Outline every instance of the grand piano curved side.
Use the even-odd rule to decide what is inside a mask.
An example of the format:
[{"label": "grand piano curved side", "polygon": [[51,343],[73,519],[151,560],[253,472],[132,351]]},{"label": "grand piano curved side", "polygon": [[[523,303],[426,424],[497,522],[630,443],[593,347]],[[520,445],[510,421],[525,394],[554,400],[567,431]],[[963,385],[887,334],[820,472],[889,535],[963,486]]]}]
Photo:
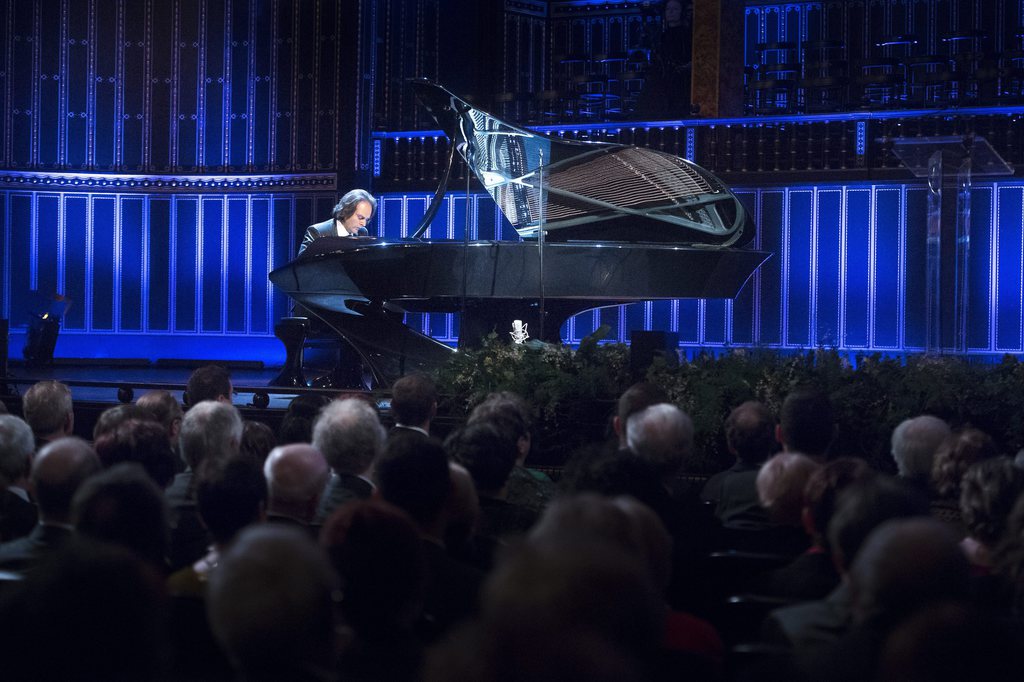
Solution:
[{"label": "grand piano curved side", "polygon": [[272,283],[315,315],[352,346],[381,386],[414,369],[428,369],[444,362],[452,349],[402,324],[402,312],[461,312],[459,347],[472,347],[490,332],[508,333],[514,320],[525,320],[532,336],[555,342],[566,318],[592,308],[639,301],[684,298],[733,298],[770,253],[744,248],[753,238],[753,225],[738,198],[715,176],[687,160],[657,151],[616,144],[555,140],[497,119],[433,83],[419,81],[413,84],[418,98],[450,138],[449,171],[457,149],[521,237],[523,241],[426,241],[418,238],[429,225],[447,187],[447,170],[430,207],[412,239],[324,238],[315,241],[299,258],[269,274]]}]

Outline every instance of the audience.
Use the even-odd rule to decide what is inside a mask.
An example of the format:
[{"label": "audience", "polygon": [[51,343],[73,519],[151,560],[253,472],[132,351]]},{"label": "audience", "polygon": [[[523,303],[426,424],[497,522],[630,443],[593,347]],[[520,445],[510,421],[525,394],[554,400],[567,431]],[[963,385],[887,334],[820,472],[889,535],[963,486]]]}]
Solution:
[{"label": "audience", "polygon": [[828,526],[828,539],[841,580],[838,586],[824,598],[777,609],[770,614],[763,625],[763,638],[770,643],[791,647],[799,657],[804,658],[815,655],[849,631],[853,621],[852,595],[849,580],[849,571],[862,545],[873,530],[889,519],[927,515],[927,499],[917,491],[895,479],[879,474],[850,484],[839,495],[835,512]]},{"label": "audience", "polygon": [[35,441],[32,430],[26,422],[16,416],[4,414],[0,416],[0,542],[6,542],[28,535],[36,525],[38,518],[38,512],[29,492],[30,487],[29,480],[35,446]]},{"label": "audience", "polygon": [[195,370],[188,379],[185,392],[185,401],[188,406],[192,407],[204,401],[213,401],[232,404],[233,388],[229,372],[223,367],[216,365],[206,365]]},{"label": "audience", "polygon": [[413,430],[429,437],[431,423],[437,412],[437,393],[436,384],[430,376],[424,373],[414,373],[399,378],[392,387],[391,411],[395,424],[394,428],[398,430]]},{"label": "audience", "polygon": [[[164,390],[107,410],[96,423],[93,444],[63,435],[75,424],[67,386],[51,381],[26,394],[26,420],[0,415],[0,622],[18,624],[0,642],[4,679],[110,679],[506,680],[847,679],[998,679],[1002,665],[1019,663],[1024,601],[1024,474],[976,428],[949,434],[944,422],[928,415],[906,420],[891,435],[896,478],[829,450],[837,428],[828,395],[802,386],[786,397],[777,427],[765,404],[748,400],[728,413],[722,437],[735,462],[706,480],[694,471],[694,423],[655,384],[635,384],[622,395],[611,423],[617,443],[570,458],[556,499],[550,479],[525,467],[532,443],[531,407],[514,393],[491,393],[442,444],[429,436],[437,409],[436,386],[427,375],[411,374],[396,383],[391,411],[397,426],[386,434],[374,402],[361,396],[294,399],[278,432],[239,418],[226,370],[211,366],[192,373],[188,413]],[[780,569],[740,576],[712,568],[710,549],[764,552],[795,557]],[[750,589],[763,604],[743,632],[758,659],[724,648],[742,641],[721,596]],[[957,652],[979,660],[961,665]]]},{"label": "audience", "polygon": [[426,565],[418,531],[412,520],[399,509],[381,501],[360,500],[349,503],[334,512],[323,529],[320,540],[337,572],[345,596],[340,605],[341,614],[355,634],[341,658],[341,679],[361,682],[412,682],[419,679],[424,650],[414,631],[423,599]]},{"label": "audience", "polygon": [[936,452],[933,464],[932,481],[934,496],[931,502],[931,511],[932,515],[950,524],[962,538],[966,533],[960,511],[961,481],[968,468],[975,463],[998,455],[994,442],[987,434],[975,428],[967,427],[953,432],[941,443]]},{"label": "audience", "polygon": [[[89,679],[119,682],[166,679],[168,653],[164,595],[160,576],[144,561],[127,549],[82,537],[71,539],[43,561],[0,602],[0,623],[4,624],[4,635],[0,639],[0,659],[3,663],[2,676],[5,682],[27,682]],[[139,479],[152,486],[145,474],[139,472]]]},{"label": "audience", "polygon": [[190,408],[183,419],[179,442],[182,457],[187,466],[186,471],[177,475],[166,493],[170,514],[171,539],[170,558],[172,571],[190,564],[205,555],[211,540],[198,515],[195,496],[195,473],[204,462],[226,459],[238,454],[243,430],[242,420],[236,408],[229,404],[213,401],[203,401]]},{"label": "audience", "polygon": [[526,532],[535,522],[537,515],[531,509],[507,501],[507,486],[510,474],[516,463],[517,451],[516,442],[509,431],[500,429],[488,420],[478,420],[452,433],[445,442],[445,450],[452,459],[466,468],[474,482],[479,500],[479,534],[487,538],[499,539]]},{"label": "audience", "polygon": [[968,534],[961,541],[961,546],[976,575],[988,575],[992,568],[992,554],[996,546],[1006,534],[1008,520],[1014,505],[1024,492],[1024,470],[1016,467],[1010,459],[1005,457],[997,457],[974,463],[965,473],[961,482],[960,507],[962,519]]},{"label": "audience", "polygon": [[146,413],[149,417],[162,425],[166,431],[170,442],[176,448],[181,425],[184,414],[180,404],[169,391],[161,389],[154,389],[146,392],[136,400],[136,405]]},{"label": "audience", "polygon": [[215,460],[204,463],[197,476],[196,497],[199,516],[211,536],[212,542],[206,555],[192,564],[172,574],[168,581],[170,594],[202,594],[210,574],[218,565],[220,555],[239,532],[248,525],[262,521],[266,512],[267,484],[262,472],[255,463],[243,456],[237,455],[225,460]]},{"label": "audience", "polygon": [[321,499],[330,476],[330,467],[320,451],[310,445],[294,443],[274,448],[267,458],[263,469],[268,488],[267,521],[295,525],[313,533],[316,528],[314,524]]},{"label": "audience", "polygon": [[818,389],[810,386],[801,386],[789,393],[783,403],[780,416],[780,422],[776,429],[776,438],[786,452],[798,452],[822,463],[829,456],[829,450],[837,431],[833,409],[829,396]]},{"label": "audience", "polygon": [[129,418],[114,425],[107,424],[109,428],[94,439],[94,447],[104,467],[108,468],[124,462],[135,462],[141,466],[161,490],[165,489],[174,481],[176,466],[175,461],[177,456],[166,437],[166,432],[161,425],[148,419]]},{"label": "audience", "polygon": [[897,624],[923,608],[945,602],[966,602],[969,593],[968,564],[958,545],[958,539],[949,526],[935,519],[920,517],[886,521],[869,535],[853,563],[849,574],[852,620],[851,627],[830,646],[801,662],[809,678],[856,682],[876,678],[878,664],[886,638]]},{"label": "audience", "polygon": [[331,402],[327,396],[319,394],[305,394],[297,396],[290,401],[278,429],[277,438],[279,444],[284,445],[292,443],[311,443],[313,436],[313,425],[316,418],[322,408]]},{"label": "audience", "polygon": [[368,475],[384,445],[386,434],[375,407],[359,397],[333,401],[322,409],[315,422],[312,437],[312,444],[325,458],[332,470],[332,475],[317,514],[317,522],[322,524],[335,509],[348,501],[369,498],[375,487]]},{"label": "audience", "polygon": [[94,443],[101,438],[115,430],[121,424],[130,419],[141,420],[150,418],[146,411],[134,404],[128,403],[114,406],[107,409],[102,412],[93,427],[92,438]]},{"label": "audience", "polygon": [[58,381],[49,380],[35,383],[25,393],[22,399],[23,418],[33,430],[37,450],[52,440],[72,435],[74,431],[74,415],[72,397],[69,387]]},{"label": "audience", "polygon": [[812,472],[804,488],[801,521],[811,546],[787,565],[771,572],[764,579],[758,593],[793,600],[810,600],[823,599],[838,586],[840,580],[828,535],[828,528],[835,511],[838,497],[847,486],[874,475],[869,466],[862,460],[842,457],[827,463]]},{"label": "audience", "polygon": [[529,407],[521,397],[509,392],[492,393],[481,403],[474,408],[467,420],[467,425],[479,422],[488,422],[507,434],[516,444],[516,459],[506,484],[505,499],[509,502],[529,509],[539,515],[555,493],[555,486],[549,477],[540,472],[526,467],[525,463],[530,453],[532,442],[532,419]]},{"label": "audience", "polygon": [[760,503],[755,482],[762,463],[773,453],[775,445],[775,421],[766,406],[756,401],[747,401],[731,411],[724,425],[727,448],[736,459],[735,464],[727,470],[714,475],[707,481],[700,495],[702,500],[715,505],[715,515],[723,525],[737,527],[764,527],[769,521],[767,513]]},{"label": "audience", "polygon": [[75,437],[66,437],[52,442],[43,447],[36,456],[32,464],[30,483],[38,502],[39,522],[27,536],[0,544],[0,570],[24,572],[62,545],[72,534],[71,504],[75,493],[86,480],[100,470],[100,462],[94,450],[84,441]]},{"label": "audience", "polygon": [[973,679],[989,682],[1012,682],[1017,680],[1024,665],[1021,632],[1013,632],[988,614],[962,601],[938,601],[918,610],[891,630],[885,640],[880,659],[878,679],[882,682],[958,682]]},{"label": "audience", "polygon": [[453,488],[447,455],[439,441],[413,433],[393,435],[388,441],[384,452],[376,464],[375,473],[381,498],[406,512],[417,526],[427,566],[423,607],[418,629],[424,642],[432,642],[461,620],[476,612],[483,575],[477,568],[453,558],[445,548]]},{"label": "audience", "polygon": [[936,452],[945,439],[950,435],[951,431],[947,423],[937,417],[929,415],[923,415],[902,421],[893,432],[891,439],[891,453],[896,465],[897,475],[926,492],[930,492],[933,466]]},{"label": "audience", "polygon": [[256,464],[261,467],[269,454],[277,444],[276,437],[272,429],[267,425],[259,421],[245,419],[243,423],[243,431],[239,448],[240,454],[249,458]]},{"label": "audience", "polygon": [[221,557],[219,566],[210,576],[207,595],[207,608],[211,629],[223,648],[239,679],[272,682],[283,680],[336,680],[340,645],[337,629],[336,599],[340,597],[337,579],[326,556],[304,532],[280,524],[265,524],[245,529]]},{"label": "audience", "polygon": [[162,492],[137,463],[122,463],[84,480],[74,496],[71,509],[71,519],[78,534],[100,541],[125,547],[160,572],[167,571],[168,513]]}]

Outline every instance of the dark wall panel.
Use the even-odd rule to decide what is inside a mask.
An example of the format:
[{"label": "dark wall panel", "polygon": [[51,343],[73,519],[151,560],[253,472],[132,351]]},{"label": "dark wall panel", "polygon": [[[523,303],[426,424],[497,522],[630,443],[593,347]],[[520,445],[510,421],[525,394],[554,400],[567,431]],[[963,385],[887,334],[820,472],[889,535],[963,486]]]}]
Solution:
[{"label": "dark wall panel", "polygon": [[131,197],[120,199],[120,222],[118,272],[118,297],[120,312],[119,329],[126,331],[142,331],[143,327],[143,289],[149,283],[144,281],[143,272],[143,234],[146,228],[146,203],[144,197]]},{"label": "dark wall panel", "polygon": [[90,247],[89,238],[91,231],[89,223],[90,207],[90,198],[86,195],[67,195],[64,200],[64,280],[63,293],[72,303],[62,323],[63,328],[83,330],[87,328],[86,312],[90,289]]},{"label": "dark wall panel", "polygon": [[146,265],[148,273],[147,303],[148,309],[146,324],[150,331],[168,332],[171,328],[171,307],[170,300],[172,280],[171,275],[171,219],[173,200],[169,198],[159,197],[150,199],[147,229],[147,245],[146,254],[148,258]]}]

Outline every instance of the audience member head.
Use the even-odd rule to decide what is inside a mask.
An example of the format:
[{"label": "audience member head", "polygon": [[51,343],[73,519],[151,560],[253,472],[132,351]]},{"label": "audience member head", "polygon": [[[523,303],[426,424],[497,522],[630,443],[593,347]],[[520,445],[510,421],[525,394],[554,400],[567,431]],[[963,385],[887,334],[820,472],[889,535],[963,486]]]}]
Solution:
[{"label": "audience member head", "polygon": [[203,461],[228,457],[238,453],[243,431],[242,420],[236,408],[229,404],[213,401],[203,401],[190,408],[183,418],[180,436],[180,449],[182,457],[194,472]]},{"label": "audience member head", "polygon": [[894,459],[899,476],[914,481],[922,481],[925,489],[929,489],[935,454],[938,448],[951,432],[947,423],[937,417],[929,415],[924,415],[902,421],[894,430],[891,439],[891,453]]},{"label": "audience member head", "polygon": [[596,492],[608,496],[631,496],[646,504],[660,514],[672,512],[657,505],[663,504],[665,496],[665,482],[650,466],[628,451],[618,450],[610,453],[605,449],[591,451],[585,449],[572,455],[566,465],[559,483],[560,488],[567,493]]},{"label": "audience member head", "polygon": [[140,557],[159,567],[164,564],[168,538],[168,513],[162,492],[140,466],[134,463],[122,463],[89,478],[80,486],[72,501],[72,521],[77,531],[82,535],[128,548]]},{"label": "audience member head", "polygon": [[106,409],[99,416],[93,428],[92,439],[94,443],[115,430],[128,419],[152,421],[151,417],[142,409],[131,403],[122,403]]},{"label": "audience member head", "polygon": [[153,419],[162,425],[166,431],[169,439],[172,444],[176,445],[184,413],[181,405],[178,401],[169,391],[161,389],[155,389],[146,392],[136,400],[136,405],[143,410]]},{"label": "audience member head", "polygon": [[[613,543],[580,539],[560,543],[523,543],[506,551],[483,587],[480,616],[501,650],[492,654],[512,669],[532,665],[523,658],[534,655],[536,650],[532,645],[540,640],[553,637],[571,649],[581,638],[602,648],[606,647],[636,662],[649,661],[658,645],[664,618],[663,603],[644,563]],[[531,675],[521,679],[537,679]]]},{"label": "audience member head", "polygon": [[583,540],[608,543],[619,548],[642,563],[646,567],[655,587],[662,589],[667,588],[671,575],[672,540],[660,519],[650,508],[631,497],[621,496],[612,498],[592,493],[583,493],[554,499],[528,534],[530,543],[550,543],[556,545]]},{"label": "audience member head", "polygon": [[258,465],[262,466],[270,452],[277,444],[275,434],[269,426],[262,422],[254,420],[243,420],[243,431],[239,449],[240,454],[250,458]]},{"label": "audience member head", "polygon": [[885,521],[869,535],[850,568],[850,584],[855,621],[862,623],[871,621],[890,626],[921,608],[938,601],[967,599],[969,590],[969,568],[967,560],[959,546],[958,539],[948,524],[928,517],[918,517]]},{"label": "audience member head", "polygon": [[484,421],[490,423],[510,436],[517,443],[517,464],[522,465],[529,453],[532,440],[532,415],[528,404],[519,395],[505,391],[491,394],[473,409],[467,420],[467,424]]},{"label": "audience member head", "polygon": [[661,387],[649,382],[639,382],[628,388],[618,399],[616,415],[613,420],[613,427],[619,441],[620,447],[627,447],[627,442],[626,426],[629,419],[633,414],[656,404],[670,402],[667,392]]},{"label": "audience member head", "polygon": [[1005,457],[996,457],[975,463],[968,468],[962,479],[961,486],[960,507],[963,521],[970,536],[987,547],[993,548],[1005,534],[1009,517],[1014,505],[1024,492],[1024,471],[1014,465],[1013,461]]},{"label": "audience member head", "polygon": [[406,375],[398,379],[392,387],[391,411],[397,425],[419,427],[428,430],[431,421],[436,414],[438,394],[435,382],[428,374],[418,372]]},{"label": "audience member head", "polygon": [[323,408],[314,424],[312,444],[319,450],[336,473],[358,475],[367,473],[383,447],[386,435],[375,407],[359,397],[333,401]]},{"label": "audience member head", "polygon": [[36,383],[27,390],[22,400],[24,418],[31,428],[37,440],[48,440],[73,434],[74,416],[71,392],[68,386],[58,381],[49,380]]},{"label": "audience member head", "polygon": [[446,452],[439,441],[414,434],[397,434],[388,440],[385,451],[376,463],[375,475],[381,497],[409,514],[421,531],[439,540],[443,539],[444,525],[443,512],[451,492],[451,479]]},{"label": "audience member head", "polygon": [[516,442],[509,432],[500,429],[487,421],[479,421],[467,425],[453,432],[446,440],[444,446],[449,456],[468,470],[480,495],[488,497],[500,497],[515,464],[518,452]]},{"label": "audience member head", "polygon": [[961,479],[971,465],[982,460],[998,456],[994,442],[988,435],[977,429],[969,427],[953,432],[942,442],[936,451],[933,464],[932,479],[934,490],[939,497],[959,500],[961,485]]},{"label": "audience member head", "polygon": [[942,601],[922,608],[891,631],[886,640],[880,659],[878,682],[960,682],[971,679],[993,682],[1016,682],[1024,665],[1020,636],[1014,637],[1009,629],[990,614],[959,601]]},{"label": "audience member head", "polygon": [[292,443],[312,443],[313,424],[321,409],[332,401],[329,397],[318,394],[305,394],[297,396],[291,400],[279,426],[278,433],[278,443],[282,445]]},{"label": "audience member head", "polygon": [[893,519],[928,515],[929,509],[927,497],[920,491],[895,478],[880,473],[849,484],[839,495],[835,511],[828,527],[828,538],[836,565],[842,573],[848,571],[864,542],[873,530],[886,521]]},{"label": "audience member head", "polygon": [[692,453],[694,429],[691,419],[679,408],[668,403],[659,403],[648,407],[630,416],[626,424],[627,446],[640,459],[647,463],[664,478],[669,478],[678,474],[688,456]]},{"label": "audience member head", "polygon": [[37,564],[20,584],[11,588],[0,606],[0,622],[4,623],[4,638],[0,646],[7,654],[2,661],[4,680],[74,680],[89,679],[120,682],[166,679],[168,655],[165,617],[166,610],[162,576],[126,549],[74,535]]},{"label": "audience member head", "polygon": [[161,489],[165,489],[173,480],[176,470],[176,455],[172,449],[165,430],[161,425],[148,419],[130,418],[119,423],[103,433],[95,440],[94,447],[104,467],[108,468],[123,462],[135,462],[141,465],[146,472]]},{"label": "audience member head", "polygon": [[32,463],[31,480],[39,510],[40,520],[45,523],[70,524],[72,499],[79,488],[87,479],[100,471],[100,461],[95,451],[82,439],[75,437],[65,437],[49,443],[40,450]]},{"label": "audience member head", "polygon": [[359,500],[339,507],[328,519],[320,535],[320,540],[341,580],[341,588],[345,596],[341,603],[341,611],[347,621],[359,635],[372,638],[411,627],[418,612],[424,586],[426,566],[418,531],[412,520],[401,510],[383,501]]},{"label": "audience member head", "polygon": [[207,595],[207,610],[211,630],[242,678],[247,680],[330,679],[337,662],[334,602],[338,582],[325,555],[301,529],[277,524],[262,524],[245,529],[230,547],[220,555],[218,569],[210,574]]},{"label": "audience member head", "polygon": [[232,404],[233,387],[228,370],[221,366],[215,365],[206,365],[193,371],[186,384],[186,403],[191,407],[195,406],[204,401],[216,401]]},{"label": "audience member head", "polygon": [[782,525],[797,526],[801,524],[801,517],[804,501],[804,491],[808,481],[820,465],[809,457],[795,452],[782,452],[774,456],[762,465],[756,477],[756,485],[759,501],[774,522]]},{"label": "audience member head", "polygon": [[802,518],[805,528],[815,544],[824,549],[829,549],[827,529],[835,510],[839,495],[845,488],[855,482],[873,476],[874,472],[866,462],[858,458],[840,457],[815,469],[807,480],[803,495],[803,509]]},{"label": "audience member head", "polygon": [[784,450],[791,452],[798,452],[820,460],[825,458],[829,447],[835,436],[836,427],[832,404],[827,394],[820,390],[809,386],[795,388],[787,396],[783,402],[777,434]]},{"label": "audience member head", "polygon": [[263,469],[268,488],[268,513],[287,516],[307,524],[312,523],[330,474],[329,466],[321,453],[311,445],[298,443],[275,447],[267,458]]},{"label": "audience member head", "polygon": [[197,475],[196,498],[198,513],[215,544],[222,548],[226,545],[246,526],[261,520],[267,501],[267,482],[259,465],[248,458],[237,455],[223,460],[215,460],[204,462]]},{"label": "audience member head", "polygon": [[0,489],[12,485],[23,485],[28,477],[31,469],[35,444],[32,430],[26,422],[16,416],[5,414],[0,416]]},{"label": "audience member head", "polygon": [[725,422],[724,429],[728,449],[738,460],[750,464],[759,464],[765,461],[775,450],[775,422],[771,413],[765,405],[757,401],[747,401],[732,410]]}]

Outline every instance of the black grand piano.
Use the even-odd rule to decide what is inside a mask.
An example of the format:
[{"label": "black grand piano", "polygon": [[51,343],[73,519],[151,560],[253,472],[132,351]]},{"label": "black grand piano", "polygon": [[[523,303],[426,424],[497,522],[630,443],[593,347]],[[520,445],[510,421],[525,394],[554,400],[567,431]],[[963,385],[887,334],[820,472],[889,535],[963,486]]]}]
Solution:
[{"label": "black grand piano", "polygon": [[[454,350],[402,324],[404,312],[460,312],[459,347],[472,347],[492,331],[506,336],[516,320],[525,323],[531,337],[557,342],[560,327],[568,317],[588,309],[647,300],[686,298],[732,298],[770,253],[749,249],[754,227],[741,202],[718,178],[687,160],[649,149],[618,144],[555,140],[495,118],[434,83],[423,80],[412,83],[417,96],[451,141],[446,169],[432,203],[415,233],[409,239],[323,238],[314,241],[299,258],[269,273],[270,281],[351,346],[378,385],[387,385],[406,372],[434,367],[444,362]],[[432,221],[444,194],[457,150],[520,236],[520,241],[448,241],[419,239]]]}]

